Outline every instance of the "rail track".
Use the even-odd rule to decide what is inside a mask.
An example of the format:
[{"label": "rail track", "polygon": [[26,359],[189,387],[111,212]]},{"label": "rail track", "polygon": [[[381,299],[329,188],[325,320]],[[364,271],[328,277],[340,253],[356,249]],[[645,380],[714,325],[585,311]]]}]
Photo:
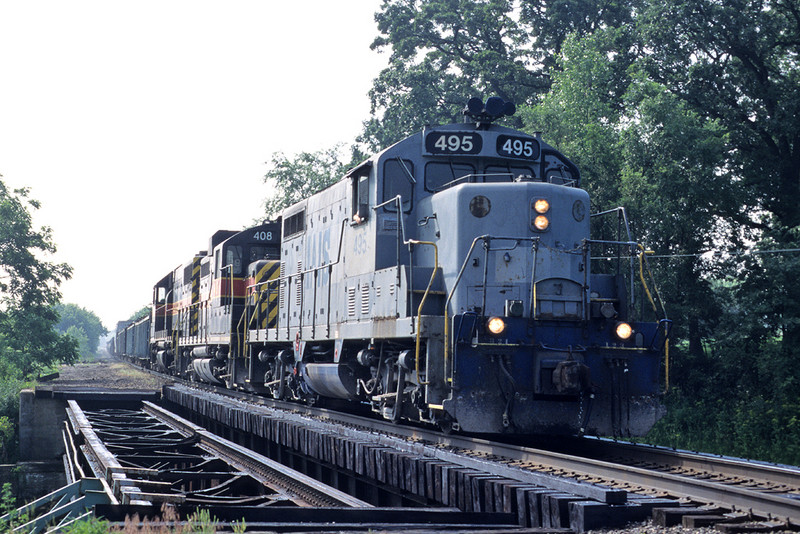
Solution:
[{"label": "rail track", "polygon": [[367,417],[347,414],[319,407],[301,406],[202,386],[205,391],[215,390],[219,395],[275,410],[285,410],[309,424],[354,440],[374,439],[377,444],[410,454],[451,462],[464,468],[476,470],[488,476],[502,477],[570,494],[579,499],[592,499],[608,505],[640,504],[650,498],[661,507],[668,500],[698,514],[715,511],[722,521],[762,521],[772,528],[800,529],[800,468],[594,438],[561,440],[557,447],[534,447],[467,436],[447,434],[430,429],[395,425]]},{"label": "rail track", "polygon": [[[132,515],[163,522],[166,515],[173,523],[190,516],[198,506],[208,510],[211,517],[230,529],[237,524],[269,531],[324,531],[332,524],[337,532],[380,530],[390,531],[411,530],[426,531],[455,530],[493,532],[515,530],[514,517],[510,514],[466,514],[454,508],[417,507],[412,509],[377,507],[212,433],[146,400],[136,407],[85,407],[69,399],[64,434],[67,447],[66,461],[70,482],[89,479],[100,482],[108,498],[94,504],[95,514],[120,524]],[[40,521],[34,531],[40,531],[44,524]]]},{"label": "rail track", "polygon": [[[93,475],[98,478],[111,479],[114,495],[119,502],[145,504],[169,502],[218,503],[235,501],[239,504],[253,503],[289,503],[302,507],[330,507],[337,506],[366,507],[370,505],[265,458],[189,423],[148,402],[140,409],[105,409],[83,410],[76,401],[70,400],[67,413],[73,435],[82,437],[81,451]],[[86,475],[79,462],[70,462],[70,471],[73,477]],[[248,488],[253,495],[242,495],[239,488]],[[76,451],[67,457],[75,459]]]}]

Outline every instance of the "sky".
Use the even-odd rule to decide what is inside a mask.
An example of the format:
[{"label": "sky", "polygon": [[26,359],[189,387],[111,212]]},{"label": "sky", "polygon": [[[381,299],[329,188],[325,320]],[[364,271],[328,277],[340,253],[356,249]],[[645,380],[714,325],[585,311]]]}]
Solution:
[{"label": "sky", "polygon": [[73,277],[61,286],[64,302],[77,304],[97,314],[109,330],[150,302],[153,285],[174,268],[189,261],[195,252],[206,249],[209,237],[218,229],[241,229],[263,216],[263,202],[270,192],[263,180],[271,155],[279,150],[289,155],[353,142],[369,112],[368,90],[388,58],[368,47],[377,34],[374,17],[381,0],[279,2],[267,0],[210,1],[206,0],[0,0],[0,178],[9,188],[28,187],[43,207],[33,213],[35,225],[51,227],[58,252],[47,259],[72,265]]}]

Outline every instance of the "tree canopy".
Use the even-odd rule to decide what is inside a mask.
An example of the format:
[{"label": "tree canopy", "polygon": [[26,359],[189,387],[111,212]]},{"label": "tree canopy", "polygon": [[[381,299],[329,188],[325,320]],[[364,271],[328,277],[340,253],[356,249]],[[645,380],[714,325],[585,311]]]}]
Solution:
[{"label": "tree canopy", "polygon": [[39,207],[39,203],[29,197],[28,189],[9,190],[0,179],[0,461],[13,461],[13,453],[16,449],[15,440],[16,426],[13,422],[18,416],[20,389],[27,387],[36,374],[59,362],[73,363],[78,357],[78,341],[72,336],[56,331],[55,326],[59,319],[56,307],[60,299],[59,285],[72,274],[68,264],[49,262],[46,258],[56,250],[49,228],[36,229],[33,224],[32,211]]},{"label": "tree canopy", "polygon": [[[461,110],[469,96],[496,95],[519,105],[534,104],[550,89],[552,72],[565,39],[569,34],[586,35],[598,28],[627,25],[632,21],[632,2],[587,0],[535,0],[519,3],[506,0],[384,0],[376,19],[380,35],[372,42],[373,49],[390,52],[389,66],[380,73],[370,92],[372,117],[366,121],[364,131],[358,140],[370,151],[378,150],[420,129],[425,125],[458,121]],[[518,120],[511,118],[506,121],[512,126],[520,126]]]},{"label": "tree canopy", "polygon": [[272,187],[273,193],[265,202],[265,212],[268,218],[275,218],[281,210],[336,182],[343,177],[348,167],[342,160],[343,145],[337,145],[331,148],[313,152],[303,152],[293,157],[288,157],[282,152],[273,153],[269,163],[270,167],[264,178],[265,182]]},{"label": "tree canopy", "polygon": [[100,338],[109,332],[96,314],[78,305],[69,303],[65,304],[60,303],[55,306],[59,319],[56,330],[61,333],[68,334],[79,341],[79,352],[82,357],[87,358],[95,356],[97,351]]},{"label": "tree canopy", "polygon": [[60,299],[59,285],[71,276],[71,269],[67,264],[53,262],[42,259],[56,251],[50,228],[35,229],[30,211],[39,208],[39,203],[29,198],[27,189],[10,190],[0,180],[0,329],[1,373],[6,376],[13,375],[28,377],[54,363],[61,362],[72,363],[77,357],[77,343],[73,338],[56,332],[54,327],[59,319],[54,307]]}]

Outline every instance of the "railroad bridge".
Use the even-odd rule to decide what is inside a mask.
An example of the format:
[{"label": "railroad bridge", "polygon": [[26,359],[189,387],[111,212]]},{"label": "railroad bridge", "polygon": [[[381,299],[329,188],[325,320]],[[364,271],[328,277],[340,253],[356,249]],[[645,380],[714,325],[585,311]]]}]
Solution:
[{"label": "railroad bridge", "polygon": [[[167,504],[172,521],[184,520],[201,507],[228,528],[242,520],[252,529],[294,531],[319,530],[335,523],[337,531],[392,530],[521,531],[578,532],[651,519],[664,526],[680,523],[691,527],[713,524],[726,531],[796,528],[800,523],[800,471],[794,468],[760,465],[729,459],[715,459],[675,453],[652,447],[623,446],[606,440],[565,441],[557,451],[442,434],[309,407],[290,406],[269,400],[175,382],[137,390],[58,385],[58,381],[21,394],[21,445],[27,459],[60,461],[64,487],[26,506],[31,522],[22,530],[32,531],[92,514],[119,523],[127,516],[164,517]],[[623,452],[638,463],[622,459]]]}]

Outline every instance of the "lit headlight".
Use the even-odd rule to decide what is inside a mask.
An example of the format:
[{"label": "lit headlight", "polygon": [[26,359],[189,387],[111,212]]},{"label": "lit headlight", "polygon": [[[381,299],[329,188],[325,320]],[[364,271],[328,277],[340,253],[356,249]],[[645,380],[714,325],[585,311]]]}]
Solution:
[{"label": "lit headlight", "polygon": [[545,199],[537,199],[534,204],[534,209],[537,213],[541,214],[548,213],[550,206],[549,201]]},{"label": "lit headlight", "polygon": [[534,226],[537,230],[542,231],[546,230],[549,226],[549,222],[548,218],[543,215],[538,215],[534,220]]},{"label": "lit headlight", "polygon": [[615,328],[615,333],[617,337],[621,340],[628,340],[632,336],[633,332],[631,325],[625,322],[618,322]]},{"label": "lit headlight", "polygon": [[499,335],[503,333],[506,327],[505,321],[499,317],[492,317],[487,321],[486,326],[489,332],[495,335]]}]

